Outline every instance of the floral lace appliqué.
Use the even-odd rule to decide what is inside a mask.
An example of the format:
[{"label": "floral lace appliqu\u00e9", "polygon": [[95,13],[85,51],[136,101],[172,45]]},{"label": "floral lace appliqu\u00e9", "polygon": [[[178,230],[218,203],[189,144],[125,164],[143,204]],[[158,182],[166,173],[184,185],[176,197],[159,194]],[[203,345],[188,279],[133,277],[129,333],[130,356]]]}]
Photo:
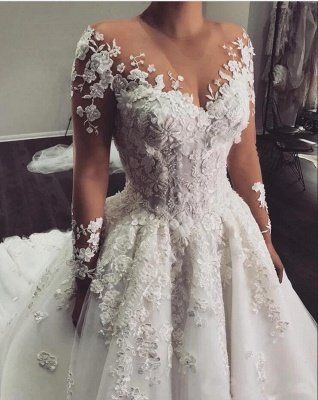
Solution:
[{"label": "floral lace appliqu\u00e9", "polygon": [[[97,120],[101,117],[101,110],[95,105],[95,100],[99,98],[102,99],[106,91],[112,84],[114,78],[111,69],[113,62],[113,58],[117,57],[120,53],[120,48],[114,39],[112,45],[103,42],[104,38],[102,34],[94,31],[91,27],[88,27],[83,34],[77,45],[75,53],[75,57],[72,68],[72,84],[71,96],[72,98],[74,90],[84,94],[82,98],[92,102],[84,108],[78,105],[76,112],[82,118],[86,118],[84,124],[88,133],[98,133],[98,126],[93,123]],[[83,73],[78,73],[78,69],[77,64],[83,60],[87,61]],[[124,66],[120,65],[119,70],[123,72]]]},{"label": "floral lace appliqu\u00e9", "polygon": [[[209,82],[206,104],[200,107],[193,102],[193,94],[180,91],[181,85],[185,78],[181,75],[173,76],[172,72],[166,71],[171,83],[171,90],[165,91],[164,74],[157,74],[154,79],[155,85],[150,84],[148,80],[149,74],[156,72],[155,64],[149,64],[144,70],[145,60],[145,53],[141,52],[137,55],[130,55],[130,63],[133,68],[128,71],[127,67],[122,61],[114,68],[114,59],[122,52],[121,47],[116,44],[116,38],[111,44],[105,41],[103,35],[90,26],[88,26],[78,43],[72,70],[72,76],[73,86],[71,94],[76,90],[83,94],[83,99],[92,100],[84,109],[80,104],[77,109],[77,114],[82,118],[86,117],[84,124],[88,133],[99,133],[98,126],[93,122],[101,118],[101,111],[95,103],[95,99],[103,98],[107,89],[111,89],[115,92],[119,107],[124,100],[127,107],[130,107],[134,91],[138,99],[138,92],[147,89],[155,89],[159,94],[173,96],[180,95],[182,100],[191,103],[192,107],[202,114],[206,113],[207,117],[220,119],[230,109],[232,125],[242,117],[234,99],[238,96],[248,98],[253,106],[250,112],[254,113],[255,98],[254,89],[254,78],[253,61],[254,49],[247,33],[244,28],[241,35],[229,45],[223,43],[222,47],[227,51],[229,59],[218,71],[219,77],[213,81],[219,89],[214,93]],[[240,141],[240,134],[244,127],[233,135],[236,142]],[[84,72],[80,71],[79,62],[86,62]],[[130,93],[130,101],[126,96],[125,91]],[[237,108],[237,115],[233,116],[234,108]],[[125,77],[123,71],[127,72]],[[243,111],[244,116],[247,111]],[[223,126],[223,131],[227,128]]]},{"label": "floral lace appliqu\u00e9", "polygon": [[100,239],[101,232],[103,224],[103,217],[98,217],[94,220],[90,221],[88,225],[86,226],[77,223],[74,218],[72,218],[73,246],[73,260],[75,272],[75,276],[80,279],[84,279],[86,277],[92,278],[95,270],[95,264],[92,268],[90,265],[91,260],[96,256],[99,249]]},{"label": "floral lace appliqu\u00e9", "polygon": [[39,364],[42,368],[46,369],[51,372],[53,372],[56,370],[58,363],[57,358],[56,356],[45,351],[42,351],[38,353],[37,358]]},{"label": "floral lace appliqu\u00e9", "polygon": [[[265,188],[263,183],[261,182],[257,182],[253,184],[252,188],[255,192],[259,192],[259,199],[258,197],[259,206],[260,208],[264,208],[266,211],[268,216],[269,211],[268,210],[268,206],[265,197]],[[271,233],[271,222],[269,216],[268,217],[268,221],[266,225],[266,229],[261,231],[263,233],[267,233],[267,232]]]},{"label": "floral lace appliqu\u00e9", "polygon": [[39,323],[46,319],[47,317],[48,319],[48,313],[40,311],[36,311],[35,313],[34,311],[34,318],[37,323]]},{"label": "floral lace appliqu\u00e9", "polygon": [[265,356],[263,352],[259,352],[247,351],[246,354],[246,359],[250,359],[253,360],[257,377],[260,387],[260,391],[265,394],[266,374],[265,367],[266,361]]},{"label": "floral lace appliqu\u00e9", "polygon": [[73,374],[71,370],[72,369],[69,369],[66,381],[67,385],[67,395],[66,400],[71,400],[73,395],[73,388],[75,383],[74,380]]},{"label": "floral lace appliqu\u00e9", "polygon": [[[253,89],[253,48],[245,32],[230,45],[224,47],[231,59],[223,66],[214,82],[218,89],[215,93],[209,84],[208,101],[204,107],[196,106],[190,94],[182,92],[183,76],[167,72],[172,90],[165,86],[164,74],[159,74],[155,65],[146,63],[145,53],[141,51],[130,55],[127,65],[119,60],[117,67],[113,61],[119,50],[115,45],[106,47],[101,35],[89,27],[77,52],[77,59],[87,65],[85,79],[82,72],[75,72],[75,89],[81,91],[80,81],[90,94],[88,109],[83,106],[78,110],[81,118],[100,120],[101,116],[94,107],[97,99],[105,95],[106,88],[112,89],[115,95],[119,112],[114,142],[120,154],[126,175],[125,189],[106,200],[105,228],[107,232],[105,243],[101,245],[96,265],[89,265],[96,255],[102,224],[101,219],[86,227],[73,223],[75,254],[78,278],[91,277],[90,291],[98,301],[100,325],[98,332],[106,347],[112,349],[107,369],[112,381],[112,400],[149,400],[147,386],[157,386],[176,367],[176,374],[194,374],[202,368],[200,354],[190,345],[194,334],[205,336],[209,327],[217,346],[220,372],[226,381],[230,381],[230,369],[227,345],[225,294],[236,284],[237,271],[233,273],[233,263],[246,278],[246,287],[251,290],[246,294],[252,318],[268,321],[268,331],[275,337],[282,336],[287,326],[282,318],[279,306],[271,295],[270,259],[262,241],[255,237],[257,233],[262,237],[245,210],[245,203],[237,199],[227,177],[227,157],[233,142],[239,142],[241,133],[248,121],[250,103],[254,102]],[[245,218],[252,231],[240,232],[239,220]],[[93,121],[85,121],[89,132],[98,133],[98,128]],[[154,78],[154,84],[149,83],[149,77]],[[98,84],[102,78],[107,84]],[[225,225],[230,233],[225,235]],[[87,41],[92,47],[87,50]],[[258,364],[261,371],[261,359]]]}]

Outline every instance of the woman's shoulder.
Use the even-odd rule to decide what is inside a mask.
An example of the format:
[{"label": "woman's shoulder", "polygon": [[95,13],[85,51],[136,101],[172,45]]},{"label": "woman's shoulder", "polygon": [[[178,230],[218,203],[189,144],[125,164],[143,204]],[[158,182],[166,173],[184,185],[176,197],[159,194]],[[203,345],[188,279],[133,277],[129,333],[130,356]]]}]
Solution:
[{"label": "woman's shoulder", "polygon": [[126,18],[124,19],[118,19],[106,20],[98,21],[89,25],[96,32],[102,34],[106,41],[111,41],[114,39],[119,42],[126,42],[130,39],[131,40],[136,27],[136,18]]},{"label": "woman's shoulder", "polygon": [[224,21],[220,23],[220,26],[224,35],[229,37],[238,36],[242,36],[242,32],[246,31],[245,27],[243,25],[236,23]]}]

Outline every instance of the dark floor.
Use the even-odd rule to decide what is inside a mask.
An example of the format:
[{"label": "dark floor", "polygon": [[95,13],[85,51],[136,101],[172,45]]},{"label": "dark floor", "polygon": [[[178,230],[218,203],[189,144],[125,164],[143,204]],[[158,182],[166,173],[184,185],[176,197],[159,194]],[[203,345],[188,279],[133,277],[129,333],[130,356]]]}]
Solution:
[{"label": "dark floor", "polygon": [[[71,221],[71,214],[70,210],[72,186],[72,171],[68,171],[45,175],[29,172],[26,167],[36,151],[59,144],[71,144],[71,137],[30,140],[0,143],[0,240],[11,235],[27,236],[35,232],[43,232],[55,228],[63,230],[69,229]],[[108,195],[113,195],[124,186],[124,178],[123,174],[110,175]]]},{"label": "dark floor", "polygon": [[[55,228],[65,230],[70,228],[70,211],[72,176],[72,171],[46,175],[31,173],[25,168],[34,153],[40,149],[49,147],[59,143],[70,143],[71,138],[51,138],[45,139],[0,143],[0,240],[5,237],[15,235],[29,235],[35,232],[42,232]],[[302,191],[299,183],[295,183],[290,174],[288,168],[282,169],[275,177],[274,183],[267,190],[267,197],[273,229],[273,242],[284,264],[289,277],[296,291],[309,311],[317,319],[317,271],[318,249],[317,245],[318,229],[317,206],[317,169],[308,160],[301,160],[306,186],[306,191]],[[111,175],[108,196],[116,193],[123,185],[124,179],[122,175]],[[266,155],[262,160],[262,166],[265,182],[268,171]],[[273,151],[270,147],[266,147],[268,153]]]},{"label": "dark floor", "polygon": [[[288,167],[280,170],[274,175],[274,184],[265,179],[268,172],[268,164],[264,156],[265,160],[262,163],[262,169],[265,180],[269,208],[273,229],[272,237],[274,245],[284,264],[286,270],[294,288],[304,303],[316,320],[318,317],[318,305],[317,301],[318,287],[318,251],[317,240],[318,236],[317,193],[317,170],[313,164],[306,160],[300,159],[301,165],[306,187],[304,192],[300,183],[295,180],[295,178]],[[317,143],[317,137],[312,136],[307,139]],[[317,151],[316,145],[312,147]]]}]

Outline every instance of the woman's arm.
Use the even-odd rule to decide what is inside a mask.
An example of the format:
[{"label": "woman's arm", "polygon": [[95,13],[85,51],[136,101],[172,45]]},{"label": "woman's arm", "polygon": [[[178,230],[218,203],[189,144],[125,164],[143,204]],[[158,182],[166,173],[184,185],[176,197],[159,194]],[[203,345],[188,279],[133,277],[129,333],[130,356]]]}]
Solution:
[{"label": "woman's arm", "polygon": [[[255,109],[254,76],[253,59],[251,58],[247,74],[249,81],[249,119],[246,126],[241,135],[240,140],[233,144],[228,157],[228,170],[233,188],[245,201],[249,206],[254,217],[259,226],[272,257],[280,282],[282,281],[283,271],[283,265],[273,246],[271,238],[271,224],[268,207],[265,196],[265,191],[256,144]],[[251,45],[250,39],[247,35],[246,41]]]},{"label": "woman's arm", "polygon": [[73,176],[72,213],[73,249],[73,265],[76,283],[77,300],[73,315],[73,320],[76,325],[83,301],[95,270],[101,243],[104,224],[104,214],[105,200],[108,188],[110,147],[114,128],[116,109],[116,102],[114,94],[111,89],[112,77],[112,58],[117,56],[118,52],[117,46],[106,46],[103,35],[97,34],[92,30],[85,30],[77,45],[72,71],[72,95],[71,99],[73,124],[74,157]]},{"label": "woman's arm", "polygon": [[254,217],[260,228],[276,269],[277,274],[280,282],[282,282],[284,267],[272,243],[271,234],[271,224],[268,207],[265,196],[265,192],[256,144],[256,132],[254,115],[251,115],[248,127],[242,132],[241,141],[233,145],[228,156],[228,170],[233,188],[245,201],[249,206]]},{"label": "woman's arm", "polygon": [[[77,102],[75,98],[72,108],[74,133],[73,141],[74,147],[73,184],[72,201],[72,213],[73,245],[77,286],[85,290],[90,282],[90,279],[93,275],[99,248],[103,224],[105,200],[108,188],[109,168],[109,160],[112,130],[110,124],[111,116],[103,121],[103,135],[93,136],[82,131],[82,122],[76,114]],[[108,103],[109,109],[113,106]]]},{"label": "woman's arm", "polygon": [[240,142],[233,145],[228,156],[228,169],[231,181],[233,187],[248,204],[263,234],[266,243],[271,243],[271,225],[268,208],[265,196],[265,192],[256,144],[256,137],[255,120],[254,115],[250,115],[250,119],[247,127],[242,133]]}]

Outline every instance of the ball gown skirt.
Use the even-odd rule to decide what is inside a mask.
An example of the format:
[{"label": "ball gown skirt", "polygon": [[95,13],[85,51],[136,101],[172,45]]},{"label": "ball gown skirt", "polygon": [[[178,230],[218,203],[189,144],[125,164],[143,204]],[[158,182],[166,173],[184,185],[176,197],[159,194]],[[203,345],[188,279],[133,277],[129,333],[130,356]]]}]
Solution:
[{"label": "ball gown skirt", "polygon": [[[169,81],[159,72],[150,84],[146,78],[157,70],[152,63],[146,66],[140,59],[144,54],[128,56],[136,49],[122,49],[115,40],[106,43],[103,34],[88,26],[77,46],[72,78],[78,121],[82,121],[83,135],[98,135],[106,116],[98,100],[114,93],[118,110],[114,140],[126,175],[126,185],[123,191],[107,198],[103,217],[106,234],[99,253],[95,276],[88,292],[77,329],[73,327],[72,318],[74,275],[70,263],[73,244],[70,232],[55,231],[34,235],[29,239],[12,238],[0,245],[1,302],[0,379],[1,400],[316,400],[317,325],[297,295],[286,275],[280,284],[262,233],[248,205],[232,188],[226,175],[228,151],[249,131],[250,109],[254,105],[252,47],[246,32],[223,48],[228,51],[229,59],[219,74],[223,81],[215,94],[209,84],[209,101],[203,106],[196,105],[191,95],[178,89],[183,76],[170,74],[172,89],[163,90]],[[258,176],[251,167],[250,176]],[[130,63],[134,68],[126,73]]]},{"label": "ball gown skirt", "polygon": [[226,202],[223,197],[216,208],[216,202],[204,219],[179,224],[177,219],[168,221],[154,216],[138,205],[138,199],[133,198],[128,184],[124,190],[106,200],[107,237],[100,252],[96,282],[86,299],[77,333],[72,324],[72,277],[68,263],[72,250],[71,233],[55,231],[33,235],[28,239],[13,237],[1,244],[0,256],[3,261],[1,273],[2,336],[1,341],[1,400],[37,400],[44,399],[109,400],[113,399],[190,400],[198,399],[239,400],[314,400],[316,396],[316,324],[294,290],[286,274],[280,285],[261,232],[246,203],[229,187]]}]

